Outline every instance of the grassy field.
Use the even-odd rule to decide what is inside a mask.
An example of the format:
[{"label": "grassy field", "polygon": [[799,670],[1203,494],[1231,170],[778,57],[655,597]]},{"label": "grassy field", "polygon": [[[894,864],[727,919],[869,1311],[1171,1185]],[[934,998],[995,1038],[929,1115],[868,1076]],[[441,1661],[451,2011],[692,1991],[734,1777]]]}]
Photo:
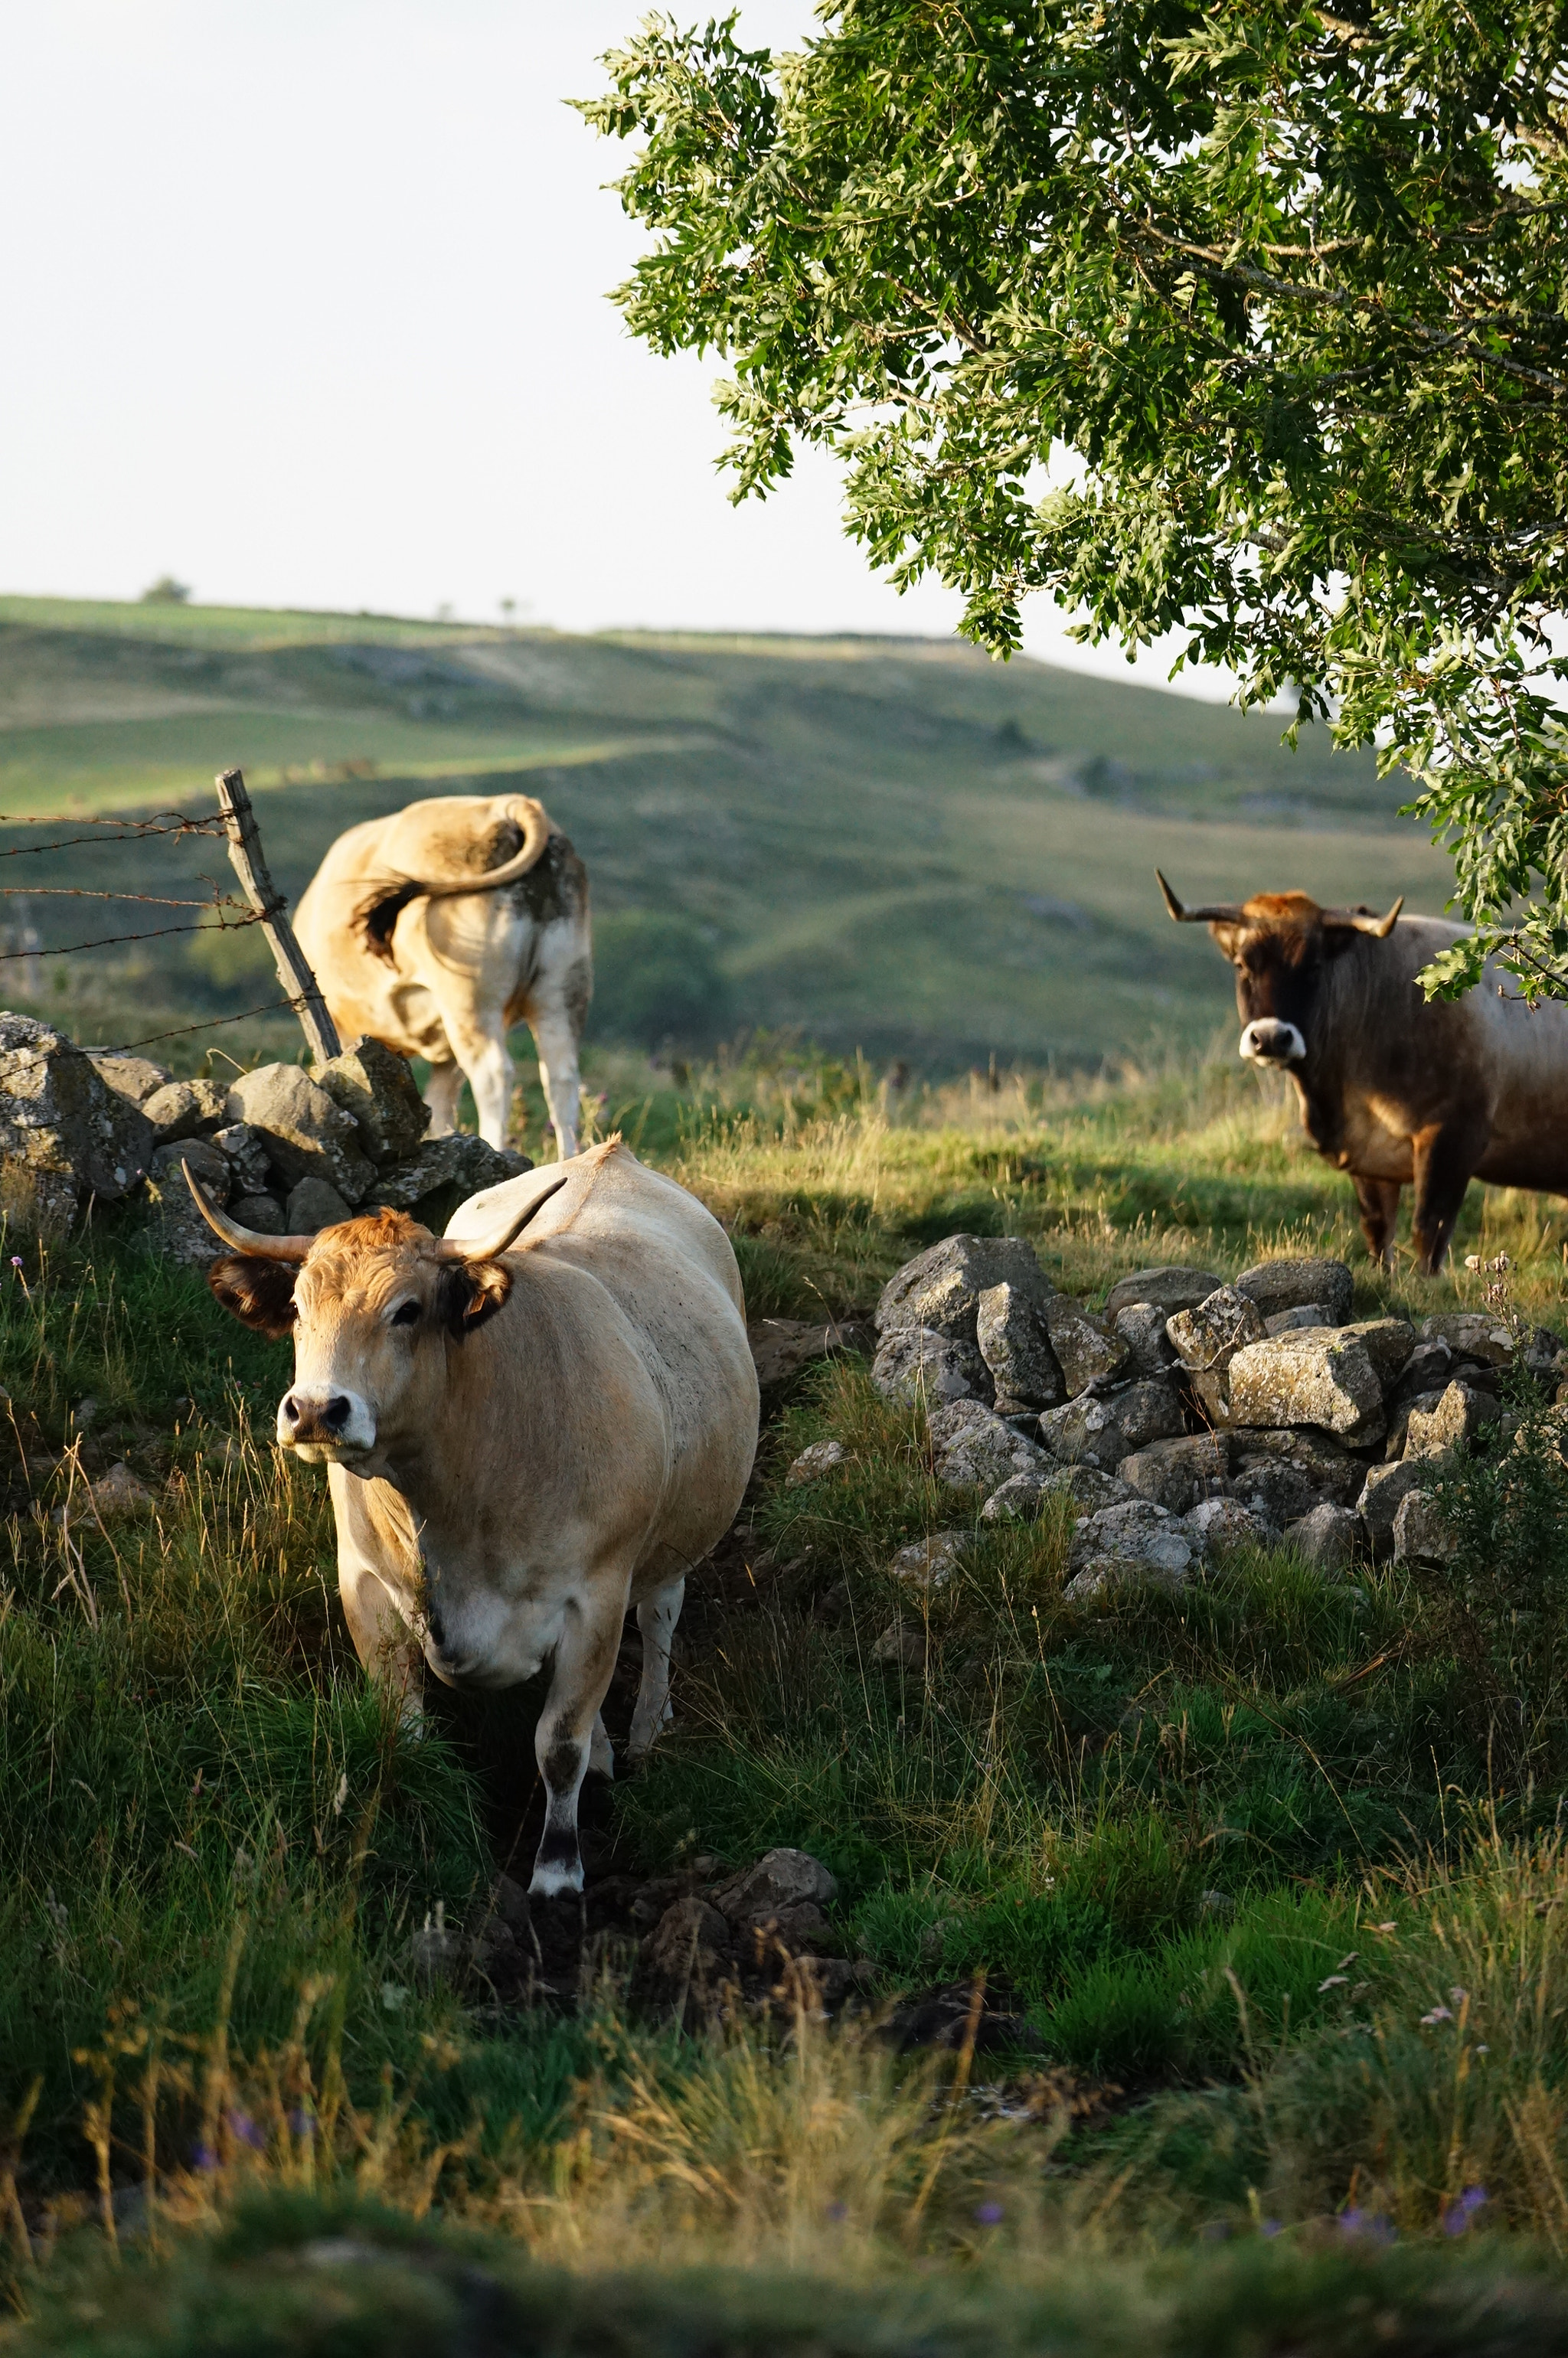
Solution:
[{"label": "grassy field", "polygon": [[[1176,1043],[1189,1054],[1229,1019],[1229,980],[1206,936],[1171,926],[1152,882],[1156,864],[1194,897],[1298,884],[1326,899],[1443,908],[1450,864],[1395,814],[1400,791],[1308,730],[1296,754],[1281,748],[1278,721],[1018,661],[1002,667],[954,643],[563,636],[344,617],[0,599],[0,810],[11,821],[166,807],[210,812],[212,773],[238,761],[257,791],[274,872],[295,895],[341,828],[428,792],[518,789],[540,795],[589,861],[601,968],[595,1037],[647,1048],[669,1033],[685,1051],[763,1026],[940,1076],[989,1060],[1069,1069]],[[219,941],[175,936],[46,964],[43,1006],[82,1037],[123,1039],[126,1001],[166,1022],[240,1011],[275,997],[265,950],[242,934]],[[228,873],[211,844],[82,845],[92,827],[5,826],[0,842],[10,885],[179,894]],[[113,905],[35,898],[30,914],[50,946],[133,929],[81,917]],[[650,986],[643,917],[658,923],[689,986],[668,1006]],[[238,1055],[277,1051],[287,1027],[260,1025],[219,1042]]]},{"label": "grassy field", "polygon": [[[1568,2347],[1568,1915],[1557,1631],[1568,1592],[1561,1514],[1535,1567],[1536,1628],[1401,1566],[1325,1588],[1286,1550],[1247,1551],[1184,1595],[1067,1605],[1063,1524],[1000,1531],[934,1483],[923,1434],[845,1360],[807,1379],[763,1438],[746,1578],[692,1583],[672,1733],[597,1819],[593,1869],[659,1872],[699,1853],[739,1866],[776,1842],[813,1848],[838,1875],[838,1937],[877,1969],[873,2009],[898,1990],[986,1976],[1029,2017],[1039,2051],[898,2061],[871,2029],[825,2031],[803,2010],[686,2036],[639,2016],[613,1942],[576,2013],[496,2010],[410,1967],[410,1936],[438,1909],[461,1922],[531,1838],[530,1690],[483,1713],[449,1702],[415,1741],[366,1690],[338,1617],[324,1487],[264,1444],[289,1356],[223,1320],[197,1279],[147,1256],[126,1214],[47,1254],[21,1238],[0,1299],[0,1379],[11,1399],[0,1673],[0,2206],[10,2209],[19,2351],[416,2350],[546,2346],[565,2351],[1365,2350],[1509,2352]],[[895,1106],[849,1065],[715,1065],[686,1089],[622,1057],[600,1064],[600,1112],[712,1205],[737,1240],[753,1314],[865,1311],[903,1259],[956,1228],[1030,1236],[1055,1282],[1095,1300],[1127,1269],[1179,1258],[1225,1272],[1288,1244],[1347,1254],[1362,1314],[1470,1301],[1481,1280],[1373,1271],[1352,1239],[1351,1201],[1249,1075],[1183,1058],[1130,1078],[911,1091]],[[1539,1199],[1473,1189],[1458,1250],[1507,1251],[1519,1314],[1559,1323],[1568,1217]],[[974,1525],[961,1575],[932,1601],[923,1671],[873,1660],[897,1597],[887,1560],[903,1541],[956,1523]],[[84,1474],[124,1457],[156,1496],[147,1518],[99,1529],[68,1509]],[[834,1435],[848,1464],[804,1489],[782,1477],[806,1442]],[[113,2259],[95,2223],[105,2202],[125,2252]]]}]

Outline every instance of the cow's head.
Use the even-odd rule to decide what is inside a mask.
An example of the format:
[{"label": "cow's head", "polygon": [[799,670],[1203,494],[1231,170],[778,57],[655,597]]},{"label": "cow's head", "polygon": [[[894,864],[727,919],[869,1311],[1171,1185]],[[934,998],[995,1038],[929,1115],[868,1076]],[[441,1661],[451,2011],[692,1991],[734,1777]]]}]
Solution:
[{"label": "cow's head", "polygon": [[217,1211],[187,1165],[186,1176],[202,1215],[231,1250],[208,1273],[211,1292],[243,1322],[273,1338],[294,1333],[296,1377],[276,1411],[276,1441],[306,1462],[335,1462],[360,1475],[381,1473],[403,1443],[427,1435],[438,1422],[449,1353],[503,1307],[514,1276],[500,1256],[566,1176],[475,1243],[437,1238],[406,1214],[384,1209],[308,1235],[269,1236],[243,1228]]},{"label": "cow's head", "polygon": [[1383,916],[1363,905],[1351,909],[1324,908],[1303,892],[1259,893],[1243,903],[1184,907],[1160,871],[1155,872],[1171,917],[1180,923],[1206,922],[1218,946],[1236,969],[1238,1007],[1242,1022],[1238,1052],[1245,1060],[1298,1070],[1306,1063],[1312,1045],[1314,1014],[1323,972],[1328,962],[1348,951],[1361,936],[1386,940],[1400,915],[1402,895]]}]

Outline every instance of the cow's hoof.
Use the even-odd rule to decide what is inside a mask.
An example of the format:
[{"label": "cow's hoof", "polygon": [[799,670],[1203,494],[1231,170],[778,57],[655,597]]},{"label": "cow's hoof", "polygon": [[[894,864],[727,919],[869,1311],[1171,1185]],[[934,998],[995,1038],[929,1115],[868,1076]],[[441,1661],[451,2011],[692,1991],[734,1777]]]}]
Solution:
[{"label": "cow's hoof", "polygon": [[578,1859],[569,1864],[554,1862],[536,1865],[529,1887],[529,1897],[550,1899],[581,1894],[584,1880],[581,1861]]}]

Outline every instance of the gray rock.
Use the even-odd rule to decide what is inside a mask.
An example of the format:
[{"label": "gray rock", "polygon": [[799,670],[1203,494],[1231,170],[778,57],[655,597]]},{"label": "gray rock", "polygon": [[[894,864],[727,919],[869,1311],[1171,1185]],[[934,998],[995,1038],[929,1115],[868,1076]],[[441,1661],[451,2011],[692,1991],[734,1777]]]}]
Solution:
[{"label": "gray rock", "polygon": [[21,1224],[49,1234],[60,1232],[89,1200],[120,1201],[139,1184],[150,1161],[155,1140],[151,1126],[135,1104],[108,1087],[87,1055],[52,1028],[23,1015],[0,1013],[0,1206]]},{"label": "gray rock", "polygon": [[1366,1479],[1367,1461],[1323,1433],[1299,1430],[1238,1432],[1232,1436],[1234,1449],[1232,1490],[1243,1502],[1281,1529],[1297,1522],[1325,1498],[1346,1507],[1356,1501]]},{"label": "gray rock", "polygon": [[1156,1303],[1133,1303],[1119,1310],[1113,1318],[1113,1331],[1128,1348],[1128,1369],[1134,1378],[1153,1379],[1164,1375],[1176,1362],[1176,1354],[1165,1332],[1167,1314]]},{"label": "gray rock", "polygon": [[1152,1305],[1162,1313],[1162,1320],[1195,1307],[1224,1284],[1223,1279],[1210,1272],[1181,1265],[1163,1265],[1134,1272],[1118,1281],[1109,1290],[1101,1315],[1113,1325],[1123,1310],[1135,1305]]},{"label": "gray rock", "polygon": [[1180,1516],[1186,1513],[1202,1498],[1215,1494],[1229,1481],[1230,1452],[1225,1440],[1212,1433],[1159,1440],[1121,1460],[1115,1468],[1119,1478],[1139,1495]]},{"label": "gray rock", "polygon": [[262,1234],[281,1234],[289,1232],[282,1207],[269,1193],[241,1195],[228,1206],[232,1217],[241,1225]]},{"label": "gray rock", "polygon": [[945,1586],[958,1568],[962,1550],[968,1544],[968,1533],[946,1530],[905,1546],[895,1553],[887,1567],[891,1576],[903,1585],[920,1591],[932,1591]]},{"label": "gray rock", "polygon": [[1515,1337],[1505,1322],[1490,1314],[1462,1312],[1435,1314],[1425,1319],[1420,1331],[1422,1343],[1444,1342],[1455,1358],[1466,1358],[1502,1369],[1512,1366],[1516,1352]]},{"label": "gray rock", "polygon": [[1064,1295],[1053,1295],[1044,1306],[1046,1329],[1068,1401],[1076,1398],[1092,1385],[1100,1385],[1117,1379],[1125,1369],[1130,1357],[1126,1343],[1080,1303]]},{"label": "gray rock", "polygon": [[1065,1463],[1089,1463],[1109,1473],[1127,1456],[1154,1443],[1181,1435],[1184,1429],[1180,1399],[1172,1381],[1162,1379],[1136,1383],[1103,1395],[1085,1395],[1043,1415],[1038,1422],[1041,1438],[1047,1451]]},{"label": "gray rock", "polygon": [[288,1185],[307,1177],[323,1178],[351,1205],[361,1203],[377,1174],[360,1149],[355,1120],[297,1065],[272,1064],[239,1076],[228,1091],[225,1110],[231,1123],[244,1123],[266,1133],[270,1159]]},{"label": "gray rock", "polygon": [[1279,1312],[1263,1319],[1265,1334],[1271,1336],[1302,1330],[1333,1326],[1336,1325],[1325,1304],[1312,1303]]},{"label": "gray rock", "polygon": [[311,1234],[351,1218],[353,1213],[337,1191],[323,1180],[308,1176],[297,1182],[289,1192],[285,1209],[286,1231],[292,1234]]},{"label": "gray rock", "polygon": [[1264,1336],[1263,1320],[1255,1303],[1233,1288],[1222,1285],[1193,1309],[1174,1314],[1167,1323],[1167,1336],[1184,1367],[1191,1371],[1219,1373],[1227,1368],[1238,1350]]},{"label": "gray rock", "polygon": [[809,1445],[791,1464],[784,1477],[786,1488],[799,1487],[817,1481],[849,1462],[849,1454],[842,1443],[835,1439],[826,1439]]},{"label": "gray rock", "polygon": [[148,1060],[123,1051],[83,1050],[107,1088],[145,1110],[147,1099],[172,1079],[168,1070]]},{"label": "gray rock", "polygon": [[1368,1351],[1386,1395],[1393,1391],[1417,1345],[1415,1333],[1409,1322],[1395,1315],[1346,1325],[1340,1331],[1344,1337],[1358,1340]]},{"label": "gray rock", "polygon": [[916,1327],[893,1330],[883,1336],[871,1368],[871,1382],[880,1394],[896,1403],[944,1401],[975,1397],[974,1375],[962,1346],[929,1328]]},{"label": "gray rock", "polygon": [[838,1896],[837,1878],[822,1862],[799,1849],[782,1847],[769,1851],[752,1866],[721,1884],[710,1893],[711,1904],[730,1924],[745,1927],[804,1902],[827,1905]]},{"label": "gray rock", "polygon": [[1250,1509],[1233,1498],[1213,1497],[1200,1500],[1183,1519],[1198,1553],[1214,1558],[1243,1546],[1262,1546],[1272,1536],[1269,1526]]},{"label": "gray rock", "polygon": [[429,1122],[429,1110],[421,1098],[407,1059],[368,1036],[314,1071],[317,1083],[357,1124],[360,1148],[377,1166],[405,1161],[417,1151]]},{"label": "gray rock", "polygon": [[1490,1394],[1456,1380],[1448,1385],[1430,1411],[1412,1406],[1408,1421],[1405,1457],[1413,1459],[1441,1455],[1461,1444],[1471,1443],[1486,1425],[1498,1422],[1502,1413],[1500,1403]]},{"label": "gray rock", "polygon": [[1054,1292],[1026,1239],[981,1238],[958,1233],[937,1243],[903,1266],[884,1287],[874,1315],[877,1330],[884,1334],[898,1328],[924,1326],[976,1347],[979,1294],[998,1284],[1009,1282],[1025,1298],[1043,1304]]},{"label": "gray rock", "polygon": [[243,1192],[255,1194],[268,1192],[272,1164],[267,1136],[250,1124],[232,1124],[212,1133],[211,1143],[229,1161],[234,1184]]},{"label": "gray rock", "polygon": [[1530,1335],[1518,1355],[1519,1361],[1536,1380],[1550,1387],[1562,1377],[1563,1347],[1559,1337],[1550,1330],[1537,1326]]},{"label": "gray rock", "polygon": [[391,1208],[416,1211],[425,1197],[458,1186],[466,1197],[497,1185],[535,1167],[531,1160],[524,1155],[491,1148],[484,1141],[466,1133],[454,1133],[424,1142],[410,1159],[374,1174],[373,1200]]},{"label": "gray rock", "polygon": [[1435,1482],[1447,1471],[1452,1461],[1443,1456],[1428,1456],[1371,1466],[1357,1505],[1375,1552],[1385,1556],[1392,1546],[1395,1523],[1400,1505],[1411,1492]]},{"label": "gray rock", "polygon": [[1450,1379],[1454,1363],[1454,1353],[1444,1338],[1435,1337],[1418,1341],[1401,1374],[1390,1401],[1390,1406],[1397,1406],[1426,1391],[1441,1392]]},{"label": "gray rock", "polygon": [[1442,1390],[1429,1390],[1403,1401],[1398,1409],[1391,1412],[1388,1435],[1383,1455],[1390,1463],[1405,1455],[1411,1416],[1417,1412],[1429,1413],[1437,1406],[1443,1396]]},{"label": "gray rock", "polygon": [[1440,1517],[1430,1493],[1417,1487],[1405,1495],[1395,1516],[1392,1533],[1393,1560],[1438,1568],[1450,1563],[1457,1553],[1458,1539],[1452,1527]]},{"label": "gray rock", "polygon": [[1177,1591],[1185,1585],[1196,1552],[1192,1535],[1176,1519],[1151,1502],[1137,1498],[1090,1515],[1076,1529],[1069,1555],[1070,1578],[1063,1595],[1073,1603],[1091,1601],[1112,1590],[1151,1585]]},{"label": "gray rock", "polygon": [[213,1133],[225,1120],[227,1087],[200,1077],[186,1081],[172,1081],[150,1093],[142,1102],[142,1111],[152,1125],[158,1143]]},{"label": "gray rock", "polygon": [[1325,1576],[1338,1574],[1347,1568],[1365,1544],[1365,1528],[1359,1515],[1351,1509],[1325,1500],[1287,1527],[1283,1534],[1284,1542],[1293,1548]]},{"label": "gray rock", "polygon": [[231,1167],[209,1140],[177,1141],[156,1151],[149,1176],[149,1209],[146,1236],[152,1249],[189,1266],[206,1268],[227,1249],[207,1224],[190,1195],[182,1166],[188,1164],[221,1209],[227,1206],[231,1191]]},{"label": "gray rock", "polygon": [[929,1426],[936,1479],[946,1487],[981,1487],[989,1492],[1015,1474],[1044,1474],[1050,1462],[1042,1447],[1014,1433],[1000,1417],[973,1400],[943,1403],[929,1411]]},{"label": "gray rock", "polygon": [[1076,1517],[1129,1500],[1134,1494],[1125,1483],[1086,1464],[1068,1466],[1054,1466],[1045,1474],[1028,1473],[1012,1476],[981,1506],[981,1522],[1034,1522],[1054,1502],[1064,1501]]},{"label": "gray rock", "polygon": [[232,1174],[227,1160],[210,1140],[186,1140],[157,1147],[152,1156],[149,1176],[160,1185],[176,1184],[188,1202],[190,1198],[181,1170],[188,1165],[220,1206],[226,1206],[232,1192]]},{"label": "gray rock", "polygon": [[1005,1280],[979,1293],[977,1314],[977,1346],[993,1379],[997,1408],[1009,1411],[1046,1408],[1064,1399],[1064,1381],[1041,1314],[1042,1298]]},{"label": "gray rock", "polygon": [[687,1978],[701,1984],[730,1961],[731,1953],[730,1928],[723,1914],[694,1893],[676,1899],[664,1912],[641,1946],[639,1964],[660,1982],[680,1986]]},{"label": "gray rock", "polygon": [[1365,1342],[1343,1332],[1310,1330],[1250,1343],[1237,1352],[1228,1368],[1228,1407],[1231,1424],[1252,1427],[1312,1426],[1361,1444],[1381,1439],[1386,1428],[1382,1384]]},{"label": "gray rock", "polygon": [[871,1648],[872,1659],[876,1661],[914,1671],[924,1671],[927,1656],[927,1641],[923,1628],[896,1617],[879,1636]]},{"label": "gray rock", "polygon": [[1282,1258],[1263,1262],[1242,1272],[1235,1281],[1236,1289],[1252,1299],[1265,1317],[1306,1304],[1327,1304],[1332,1325],[1340,1325],[1350,1318],[1354,1290],[1351,1271],[1346,1264],[1333,1259]]}]

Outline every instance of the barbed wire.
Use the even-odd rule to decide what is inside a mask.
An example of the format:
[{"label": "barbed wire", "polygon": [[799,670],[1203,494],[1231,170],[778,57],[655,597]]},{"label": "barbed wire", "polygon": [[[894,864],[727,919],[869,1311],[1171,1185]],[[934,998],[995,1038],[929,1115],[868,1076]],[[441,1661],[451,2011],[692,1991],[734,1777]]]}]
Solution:
[{"label": "barbed wire", "polygon": [[[76,836],[44,843],[30,843],[0,847],[0,858],[40,856],[50,851],[90,844],[135,841],[150,836],[200,836],[210,839],[227,831],[222,815],[192,818],[175,812],[166,812],[146,820],[114,817],[100,820],[80,819],[69,823],[92,827],[118,828],[120,832],[111,837]],[[0,827],[26,827],[59,824],[58,819],[37,818],[0,814]]]},{"label": "barbed wire", "polygon": [[[0,962],[29,958],[70,955],[102,946],[119,946],[178,935],[210,931],[213,928],[200,925],[183,925],[116,936],[102,937],[81,944],[53,946],[38,946],[0,952]],[[220,918],[220,930],[231,930],[263,922],[263,913],[254,911],[239,916]],[[207,903],[186,903],[175,905],[211,906]]]},{"label": "barbed wire", "polygon": [[200,898],[158,896],[90,888],[38,887],[25,886],[0,886],[0,896],[23,898],[29,901],[41,897],[87,897],[162,906],[245,910],[250,905],[233,895],[220,893],[215,889],[211,896]]},{"label": "barbed wire", "polygon": [[[201,1021],[146,1036],[135,1042],[78,1051],[91,1056],[113,1056],[129,1055],[141,1048],[171,1039],[244,1022],[267,1013],[288,1010],[298,1015],[306,1004],[302,998],[290,996],[237,1013]],[[32,1065],[46,1062],[54,1050],[0,1052],[0,1087]],[[44,1019],[27,1019],[44,1023]]]}]

